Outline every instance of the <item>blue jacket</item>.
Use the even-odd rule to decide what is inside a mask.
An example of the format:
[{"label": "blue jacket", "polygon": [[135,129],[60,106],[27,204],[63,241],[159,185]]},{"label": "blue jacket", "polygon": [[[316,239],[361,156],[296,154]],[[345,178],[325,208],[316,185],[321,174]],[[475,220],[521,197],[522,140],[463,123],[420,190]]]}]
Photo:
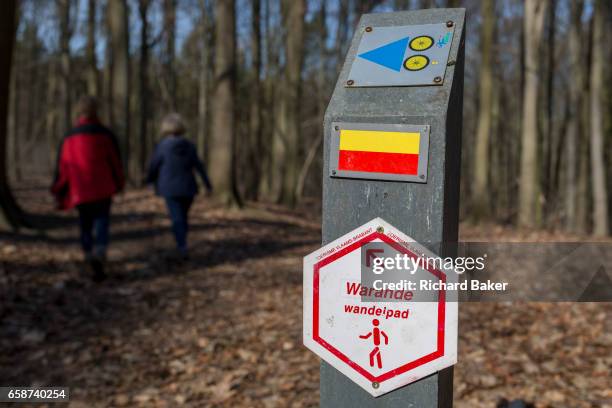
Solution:
[{"label": "blue jacket", "polygon": [[161,196],[168,197],[178,197],[193,196],[197,194],[198,189],[193,170],[197,171],[200,175],[207,189],[209,192],[212,188],[201,160],[198,158],[196,149],[193,143],[186,139],[180,136],[168,136],[161,140],[157,145],[150,163],[146,180],[149,183],[155,183],[156,193]]}]

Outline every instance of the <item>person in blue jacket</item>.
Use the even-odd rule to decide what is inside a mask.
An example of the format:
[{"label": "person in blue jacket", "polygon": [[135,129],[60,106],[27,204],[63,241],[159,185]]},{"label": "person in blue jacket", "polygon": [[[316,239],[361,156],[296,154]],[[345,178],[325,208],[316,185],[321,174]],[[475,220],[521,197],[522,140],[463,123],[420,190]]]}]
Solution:
[{"label": "person in blue jacket", "polygon": [[210,194],[212,188],[203,164],[199,158],[194,144],[184,137],[186,130],[184,123],[180,115],[175,112],[164,117],[161,124],[161,132],[163,139],[157,144],[150,162],[146,182],[155,184],[156,193],[165,199],[179,253],[183,258],[188,256],[187,235],[189,226],[188,221],[188,214],[194,198],[198,191],[198,187],[194,175],[194,170],[200,175],[207,190]]}]

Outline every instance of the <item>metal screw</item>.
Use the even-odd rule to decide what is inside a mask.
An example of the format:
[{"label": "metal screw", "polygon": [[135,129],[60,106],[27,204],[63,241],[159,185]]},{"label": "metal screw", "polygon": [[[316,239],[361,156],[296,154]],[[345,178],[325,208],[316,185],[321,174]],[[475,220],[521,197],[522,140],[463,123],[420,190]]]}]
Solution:
[{"label": "metal screw", "polygon": [[436,83],[440,83],[442,80],[443,79],[439,76],[436,76],[433,81]]},{"label": "metal screw", "polygon": [[372,27],[369,26],[365,28],[365,31],[368,32],[372,32],[373,28],[372,30]]},{"label": "metal screw", "polygon": [[335,125],[337,126],[334,126],[334,130],[339,131],[339,126]]},{"label": "metal screw", "polygon": [[332,175],[336,175],[336,170],[333,170],[331,171]]},{"label": "metal screw", "polygon": [[352,86],[354,84],[354,80],[348,80],[347,83],[348,86]]},{"label": "metal screw", "polygon": [[421,174],[423,175],[419,175],[419,178],[423,180],[425,179],[425,175]]},{"label": "metal screw", "polygon": [[[378,226],[376,230],[377,232],[382,234],[383,232],[384,234],[384,227],[382,226]],[[372,384],[376,384],[376,388],[375,386],[376,389],[378,385],[378,383],[374,383]]]},{"label": "metal screw", "polygon": [[377,382],[372,382],[372,386],[374,389],[378,389],[380,384]]},{"label": "metal screw", "polygon": [[454,23],[454,22],[450,20],[446,22],[446,26],[450,28],[451,27],[453,27]]}]

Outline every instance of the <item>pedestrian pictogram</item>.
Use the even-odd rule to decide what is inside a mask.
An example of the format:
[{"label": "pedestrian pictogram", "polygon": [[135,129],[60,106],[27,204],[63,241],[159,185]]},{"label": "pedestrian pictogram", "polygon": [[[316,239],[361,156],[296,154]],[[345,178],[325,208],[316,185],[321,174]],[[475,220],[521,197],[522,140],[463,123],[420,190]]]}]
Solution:
[{"label": "pedestrian pictogram", "polygon": [[374,349],[369,353],[370,365],[372,367],[374,367],[374,359],[376,358],[378,368],[381,369],[383,368],[381,354],[379,346],[381,345],[381,336],[384,337],[384,344],[388,346],[389,340],[387,334],[383,331],[378,328],[379,324],[379,319],[373,319],[372,323],[374,327],[372,331],[371,331],[365,335],[360,335],[359,338],[364,339],[369,339],[371,336],[373,339]]}]

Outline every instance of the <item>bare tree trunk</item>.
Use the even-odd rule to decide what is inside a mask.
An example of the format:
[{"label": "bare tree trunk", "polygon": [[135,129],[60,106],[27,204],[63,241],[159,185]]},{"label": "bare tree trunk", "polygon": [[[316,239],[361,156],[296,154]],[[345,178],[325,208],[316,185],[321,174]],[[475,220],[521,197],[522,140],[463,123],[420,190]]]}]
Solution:
[{"label": "bare tree trunk", "polygon": [[[49,155],[49,160],[52,170],[55,164],[59,139],[58,133],[58,119],[57,108],[49,103],[46,115],[45,133],[50,154]],[[50,58],[48,66],[48,73],[47,98],[49,101],[53,101],[57,100],[58,80],[58,67],[57,61],[52,58]]]},{"label": "bare tree trunk", "polygon": [[581,46],[581,31],[584,2],[580,0],[574,0],[570,5],[569,49],[570,69],[572,80],[569,81],[569,120],[567,134],[566,148],[565,183],[566,187],[565,196],[565,218],[566,228],[571,231],[577,231],[576,205],[577,201],[577,179],[579,143],[582,126],[581,125],[581,90],[584,77],[583,59],[585,54]]},{"label": "bare tree trunk", "polygon": [[259,184],[262,172],[262,142],[263,106],[264,102],[261,78],[261,0],[252,0],[252,27],[251,40],[252,62],[252,78],[251,87],[249,135],[250,143],[249,153],[250,161],[249,173],[247,176],[246,196],[250,199],[257,200],[259,195]]},{"label": "bare tree trunk", "polygon": [[150,4],[150,0],[139,0],[139,15],[141,23],[140,40],[140,56],[138,74],[138,86],[139,90],[138,94],[139,104],[139,132],[138,155],[137,162],[140,175],[144,175],[146,165],[148,141],[147,132],[147,127],[149,116],[149,83],[148,79],[149,59],[149,26],[148,15]]},{"label": "bare tree trunk", "polygon": [[[21,181],[21,158],[20,149],[21,145],[20,136],[20,118],[21,114],[20,109],[20,94],[21,88],[19,72],[13,69],[11,73],[10,90],[10,100],[8,123],[8,134],[9,132],[8,142],[10,158],[7,162],[7,166],[12,167],[13,173],[14,181]],[[17,54],[13,58],[15,62],[15,66],[19,66],[17,62],[19,58]]]},{"label": "bare tree trunk", "polygon": [[[129,60],[128,13],[128,9],[125,0],[110,0],[108,4],[108,14],[112,52],[112,65],[111,69],[112,83],[112,104],[110,108],[112,125],[117,135],[122,152],[123,161],[126,172],[128,175],[131,166],[127,165],[130,157],[130,79]],[[130,176],[127,180],[131,180]]]},{"label": "bare tree trunk", "polygon": [[409,10],[411,1],[409,0],[394,0],[393,5],[395,11],[400,11]]},{"label": "bare tree trunk", "polygon": [[604,147],[604,119],[603,115],[604,107],[603,89],[605,85],[604,80],[605,48],[606,50],[605,37],[607,8],[603,0],[596,0],[595,5],[593,27],[592,60],[590,78],[591,83],[590,90],[591,132],[590,132],[592,192],[593,196],[593,231],[595,235],[602,236],[608,235],[609,231],[607,190],[605,176]]},{"label": "bare tree trunk", "polygon": [[548,19],[546,46],[547,53],[546,76],[546,107],[544,125],[545,132],[542,146],[543,148],[544,159],[541,167],[542,173],[543,196],[545,200],[546,213],[551,215],[553,207],[552,194],[556,187],[552,181],[553,177],[552,172],[552,159],[555,146],[554,139],[554,126],[553,122],[554,104],[554,86],[556,41],[556,12],[557,0],[550,0]]},{"label": "bare tree trunk", "polygon": [[490,140],[494,134],[495,143],[489,143],[489,153],[488,162],[497,164],[494,167],[489,164],[489,189],[491,197],[488,198],[488,213],[484,214],[498,218],[503,214],[503,172],[501,166],[503,159],[504,152],[503,143],[504,125],[500,119],[500,91],[497,85],[499,81],[494,80],[493,94],[491,95],[492,103]]},{"label": "bare tree trunk", "polygon": [[436,7],[435,0],[420,0],[420,6],[419,8],[423,9],[432,8]]},{"label": "bare tree trunk", "polygon": [[61,83],[62,105],[63,109],[62,116],[62,124],[65,132],[72,126],[71,110],[71,80],[72,68],[70,50],[70,42],[72,35],[72,28],[70,23],[71,9],[71,0],[58,0],[57,5],[60,25],[59,29],[60,33],[59,39],[61,75]]},{"label": "bare tree trunk", "polygon": [[280,142],[277,137],[277,111],[278,105],[276,96],[276,85],[275,76],[278,72],[279,60],[277,43],[279,36],[274,35],[274,31],[271,27],[272,14],[271,11],[271,0],[264,0],[264,32],[266,51],[265,80],[263,89],[266,109],[264,113],[266,120],[262,124],[264,128],[262,137],[264,141],[262,147],[262,173],[259,185],[259,198],[265,197],[268,199],[273,199],[274,193],[273,179],[277,179],[274,175],[274,168],[276,161],[274,153],[276,149],[276,144]]},{"label": "bare tree trunk", "polygon": [[522,143],[519,199],[519,225],[526,227],[536,227],[540,221],[541,209],[538,173],[538,90],[540,63],[539,51],[548,2],[547,0],[525,0],[525,21],[524,25],[525,47],[525,85],[523,99],[523,118]]},{"label": "bare tree trunk", "polygon": [[208,127],[208,111],[209,89],[209,76],[210,70],[209,65],[209,57],[211,46],[210,35],[211,25],[213,20],[211,14],[206,0],[200,0],[200,7],[202,15],[200,25],[200,66],[198,76],[199,87],[198,102],[198,122],[197,147],[199,155],[204,158],[206,154]]},{"label": "bare tree trunk", "polygon": [[235,167],[234,162],[235,114],[236,62],[235,11],[235,0],[218,0],[215,5],[216,35],[215,55],[214,92],[213,98],[215,102],[212,106],[212,134],[210,158],[210,174],[216,197],[223,203],[229,206],[239,203],[234,176]]},{"label": "bare tree trunk", "polygon": [[87,56],[87,77],[88,93],[94,96],[98,96],[100,92],[99,77],[97,65],[96,50],[96,26],[97,28],[96,17],[96,0],[88,0],[88,15],[87,38],[86,54]]},{"label": "bare tree trunk", "polygon": [[335,43],[334,47],[336,56],[336,72],[339,72],[342,66],[344,58],[344,54],[348,38],[349,16],[349,0],[340,0],[338,7],[338,23],[336,28]]},{"label": "bare tree trunk", "polygon": [[[24,33],[24,38],[28,44],[32,44],[26,54],[27,61],[35,62],[26,68],[23,74],[25,78],[25,83],[22,87],[25,92],[25,100],[27,101],[25,109],[23,134],[19,139],[20,143],[18,147],[20,151],[19,163],[16,167],[17,180],[21,179],[22,169],[22,165],[34,163],[29,146],[34,145],[34,125],[37,119],[35,110],[39,101],[36,95],[39,86],[37,82],[38,76],[36,72],[38,66],[37,61],[38,55],[35,45],[38,40],[36,29],[29,29],[29,26]],[[23,115],[23,111],[19,110],[20,115]],[[30,171],[33,168],[29,167]]]},{"label": "bare tree trunk", "polygon": [[326,43],[328,35],[327,24],[327,11],[325,2],[321,2],[318,25],[318,39],[319,57],[317,73],[317,108],[318,124],[322,126],[329,92],[327,88],[327,84],[326,63],[329,56]]},{"label": "bare tree trunk", "polygon": [[446,0],[446,7],[448,8],[452,8],[461,7],[462,0]]},{"label": "bare tree trunk", "polygon": [[[589,171],[590,157],[588,133],[583,135],[578,151],[579,156],[577,188],[577,196],[578,198],[576,206],[576,232],[586,234],[589,230],[589,199],[590,173]],[[587,101],[588,95],[584,95],[583,100]],[[584,114],[588,114],[588,108],[585,107],[585,111]],[[587,124],[587,121],[583,119],[583,123]]]},{"label": "bare tree trunk", "polygon": [[[280,51],[287,36],[287,29],[284,21],[280,21],[277,26],[268,31],[268,42],[273,46],[269,47],[269,53],[268,58],[270,62],[269,67],[268,90],[269,98],[273,103],[269,120],[271,120],[274,125],[271,132],[272,140],[270,152],[269,169],[267,176],[269,183],[269,190],[268,195],[271,200],[278,202],[282,199],[284,183],[284,174],[286,170],[287,130],[287,108],[285,92],[286,82],[285,72],[282,72],[281,65]],[[275,2],[281,6],[281,15],[285,8],[282,2]],[[276,34],[280,31],[281,35]]]},{"label": "bare tree trunk", "polygon": [[[591,15],[589,22],[586,26],[587,30],[583,33],[581,43],[585,49],[583,57],[585,67],[581,78],[576,78],[581,80],[580,87],[581,96],[580,100],[581,102],[579,114],[581,127],[578,135],[580,138],[578,144],[578,162],[576,214],[576,232],[584,234],[589,233],[590,199],[591,196],[589,187],[591,186],[590,175],[590,151],[589,147],[590,141],[590,134],[592,127],[590,120],[590,109],[589,98],[590,80],[588,76],[589,68],[592,58],[592,49],[593,19]],[[586,48],[583,44],[587,44]]]},{"label": "bare tree trunk", "polygon": [[164,28],[166,32],[165,40],[166,38],[164,53],[163,64],[166,87],[167,87],[169,99],[167,103],[166,109],[172,111],[177,111],[177,80],[175,66],[175,52],[176,30],[176,0],[164,0],[163,4],[164,8]]},{"label": "bare tree trunk", "polygon": [[101,84],[102,98],[104,102],[101,107],[109,124],[114,124],[113,115],[113,88],[114,84],[113,77],[113,58],[112,37],[108,2],[106,6],[103,10],[104,12],[103,19],[104,23],[103,25],[106,39],[105,56],[105,65],[103,68],[101,78]]},{"label": "bare tree trunk", "polygon": [[[326,88],[326,61],[328,56],[326,43],[327,37],[327,23],[326,25],[327,13],[326,4],[323,0],[320,5],[317,27],[318,30],[317,43],[319,51],[319,57],[317,73],[317,125],[319,126],[323,123],[328,91]],[[310,146],[299,174],[296,190],[298,199],[302,198],[304,191],[307,176],[316,158],[321,145],[322,145],[323,135],[323,131],[317,131],[318,135]]]},{"label": "bare tree trunk", "polygon": [[300,103],[302,90],[302,83],[301,76],[304,54],[304,48],[305,28],[304,19],[306,8],[305,0],[284,0],[283,4],[285,17],[285,22],[287,35],[285,51],[287,60],[285,70],[284,102],[286,109],[287,130],[286,135],[286,167],[284,175],[282,202],[287,205],[294,206],[296,202],[296,188],[300,163],[299,156],[299,148],[301,141]]},{"label": "bare tree trunk", "polygon": [[481,53],[480,76],[479,107],[475,157],[473,161],[474,168],[473,215],[476,220],[490,215],[489,184],[489,146],[492,129],[494,84],[492,67],[493,61],[493,47],[495,23],[495,8],[493,0],[482,0],[481,5],[482,15],[481,38]]},{"label": "bare tree trunk", "polygon": [[15,37],[16,23],[15,18],[16,8],[16,4],[15,0],[5,0],[0,3],[0,229],[18,228],[22,221],[22,215],[12,194],[9,184],[7,172],[7,120],[12,60]]}]

